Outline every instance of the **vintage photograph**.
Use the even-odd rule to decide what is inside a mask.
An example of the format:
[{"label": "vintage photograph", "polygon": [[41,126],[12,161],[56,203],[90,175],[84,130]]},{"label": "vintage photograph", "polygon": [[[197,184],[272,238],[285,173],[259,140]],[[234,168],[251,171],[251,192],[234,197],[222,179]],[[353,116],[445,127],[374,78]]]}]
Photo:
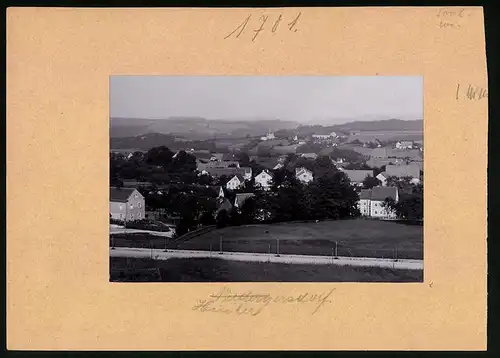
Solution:
[{"label": "vintage photograph", "polygon": [[423,282],[423,214],[424,152],[423,129],[423,77],[417,76],[110,76],[110,182],[110,282]]}]

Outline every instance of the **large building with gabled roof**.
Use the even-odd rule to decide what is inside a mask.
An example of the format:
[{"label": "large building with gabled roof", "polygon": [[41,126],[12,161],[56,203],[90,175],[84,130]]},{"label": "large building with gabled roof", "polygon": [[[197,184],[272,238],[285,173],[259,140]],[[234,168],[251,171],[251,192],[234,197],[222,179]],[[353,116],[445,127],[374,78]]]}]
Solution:
[{"label": "large building with gabled roof", "polygon": [[110,218],[122,221],[132,221],[145,219],[145,198],[136,188],[110,187]]}]

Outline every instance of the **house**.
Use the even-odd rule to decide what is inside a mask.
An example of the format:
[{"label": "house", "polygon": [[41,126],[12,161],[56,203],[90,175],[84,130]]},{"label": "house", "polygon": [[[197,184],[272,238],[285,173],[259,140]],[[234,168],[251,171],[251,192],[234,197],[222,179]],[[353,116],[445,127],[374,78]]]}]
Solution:
[{"label": "house", "polygon": [[325,140],[330,139],[330,135],[328,134],[324,135],[320,134],[313,134],[312,137],[314,140]]},{"label": "house", "polygon": [[248,167],[239,167],[241,168],[233,167],[224,168],[214,167],[207,167],[200,173],[203,174],[208,174],[213,177],[218,177],[225,176],[232,177],[239,174],[248,180],[251,179],[252,175],[252,169]]},{"label": "house", "polygon": [[387,186],[387,180],[389,176],[385,171],[380,173],[375,177],[381,182],[382,187],[383,186]]},{"label": "house", "polygon": [[222,161],[223,155],[222,153],[213,153],[210,158],[210,161]]},{"label": "house", "polygon": [[378,186],[371,189],[362,189],[359,196],[358,207],[362,215],[364,216],[377,218],[392,219],[396,218],[395,213],[391,210],[384,207],[385,198],[391,198],[397,203],[399,199],[399,195],[398,188],[394,187],[382,187]]},{"label": "house", "polygon": [[305,184],[306,184],[312,181],[314,177],[313,178],[313,173],[309,170],[303,167],[299,168],[296,168],[296,173],[295,175],[298,180]]},{"label": "house", "polygon": [[308,158],[306,159],[311,159],[315,160],[316,159],[318,155],[315,153],[305,153],[301,154],[301,157]]},{"label": "house", "polygon": [[270,190],[271,184],[272,186],[272,181],[274,176],[271,171],[266,170],[262,170],[255,178],[255,184],[260,186],[265,190]]},{"label": "house", "polygon": [[130,188],[110,187],[110,217],[117,220],[128,221],[141,220],[145,218],[145,200],[143,195],[135,188]]},{"label": "house", "polygon": [[417,184],[420,182],[420,169],[419,165],[415,164],[410,164],[406,165],[387,165],[385,172],[387,177],[394,176],[399,178],[410,177],[412,178],[412,183]]},{"label": "house", "polygon": [[254,194],[252,193],[238,193],[235,198],[234,207],[241,209],[243,206],[245,201],[249,198],[254,196]]},{"label": "house", "polygon": [[272,140],[276,138],[274,134],[275,133],[269,132],[264,136],[260,139],[264,141],[268,140]]},{"label": "house", "polygon": [[363,182],[367,176],[373,176],[373,171],[371,170],[352,170],[342,169],[343,172],[347,175],[350,180],[352,185],[358,186],[362,186]]},{"label": "house", "polygon": [[206,166],[206,167],[215,168],[227,168],[234,167],[239,168],[240,166],[239,162],[238,161],[230,160],[225,160],[221,161],[209,161]]},{"label": "house", "polygon": [[218,186],[217,185],[216,190],[218,193],[218,198],[222,198],[226,196],[225,195],[224,186]]},{"label": "house", "polygon": [[255,160],[255,163],[267,169],[272,170],[278,169],[280,168],[275,168],[280,164],[280,159],[276,157],[265,157],[263,158],[257,158],[259,159]]},{"label": "house", "polygon": [[284,166],[284,164],[280,162],[279,162],[271,169],[276,170],[278,170],[283,168]]},{"label": "house", "polygon": [[226,183],[226,188],[229,190],[235,190],[240,188],[244,186],[245,184],[245,180],[243,176],[239,174],[238,174],[234,176]]},{"label": "house", "polygon": [[411,141],[398,141],[395,146],[396,149],[412,149],[413,147],[413,142]]}]

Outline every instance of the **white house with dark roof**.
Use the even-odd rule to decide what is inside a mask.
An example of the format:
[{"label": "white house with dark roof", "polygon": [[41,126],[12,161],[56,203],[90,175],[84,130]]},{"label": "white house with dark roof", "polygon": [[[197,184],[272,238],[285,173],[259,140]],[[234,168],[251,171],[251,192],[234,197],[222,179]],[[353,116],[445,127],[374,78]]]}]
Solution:
[{"label": "white house with dark roof", "polygon": [[262,170],[255,178],[255,184],[260,186],[261,187],[265,190],[270,190],[272,183],[272,181],[274,176],[271,171],[266,170]]},{"label": "white house with dark roof", "polygon": [[309,170],[303,167],[299,168],[296,168],[296,173],[295,175],[298,180],[305,184],[309,183],[309,182],[313,181],[314,177],[312,172]]},{"label": "white house with dark roof", "polygon": [[358,207],[362,216],[378,218],[391,219],[396,218],[396,214],[392,211],[385,208],[384,203],[386,198],[392,198],[395,202],[399,202],[399,195],[398,188],[394,187],[384,187],[378,186],[371,189],[362,189],[359,196]]},{"label": "white house with dark roof", "polygon": [[226,183],[226,188],[229,190],[235,190],[240,188],[244,186],[245,184],[245,180],[243,176],[239,174],[235,175]]},{"label": "white house with dark roof", "polygon": [[136,188],[130,188],[110,187],[110,218],[123,221],[130,221],[145,219],[145,200],[142,194]]}]

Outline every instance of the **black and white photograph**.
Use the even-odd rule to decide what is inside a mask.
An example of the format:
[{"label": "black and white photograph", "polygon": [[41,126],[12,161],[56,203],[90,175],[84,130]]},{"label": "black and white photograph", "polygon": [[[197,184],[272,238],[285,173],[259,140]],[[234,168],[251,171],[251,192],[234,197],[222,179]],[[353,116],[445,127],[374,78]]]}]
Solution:
[{"label": "black and white photograph", "polygon": [[423,202],[424,165],[423,116],[423,76],[122,76],[109,77],[110,114],[109,184],[110,282],[423,282],[424,267]]}]

